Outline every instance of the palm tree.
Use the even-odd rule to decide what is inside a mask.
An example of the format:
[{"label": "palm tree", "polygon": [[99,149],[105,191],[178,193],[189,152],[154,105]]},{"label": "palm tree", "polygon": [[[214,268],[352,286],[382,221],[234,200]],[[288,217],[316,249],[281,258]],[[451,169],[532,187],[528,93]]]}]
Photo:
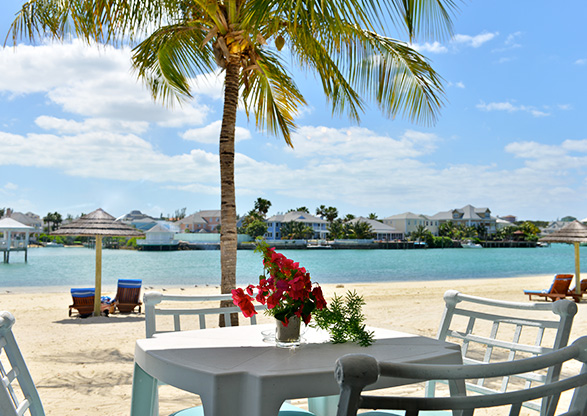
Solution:
[{"label": "palm tree", "polygon": [[405,43],[384,35],[392,25],[412,41],[419,35],[425,40],[439,39],[452,33],[451,13],[456,9],[456,0],[179,0],[112,0],[100,1],[78,0],[28,0],[22,7],[11,27],[13,43],[24,36],[33,42],[48,37],[63,39],[72,32],[85,40],[119,45],[138,42],[133,50],[132,64],[138,75],[151,89],[153,97],[169,104],[191,98],[190,80],[199,74],[208,73],[219,67],[224,73],[224,104],[219,144],[221,192],[221,292],[228,293],[236,284],[236,259],[237,237],[234,171],[236,118],[239,98],[248,116],[253,114],[258,128],[283,137],[286,143],[292,147],[291,135],[296,127],[294,118],[305,100],[285,65],[286,60],[315,75],[319,80],[335,114],[346,114],[357,123],[365,106],[365,99],[373,100],[385,116],[392,117],[401,114],[415,122],[434,123],[442,102],[443,88],[439,77],[424,57]]},{"label": "palm tree", "polygon": [[291,221],[289,222],[283,223],[280,229],[282,239],[308,239],[312,237],[314,233],[313,229],[309,226],[302,222],[296,221]]},{"label": "palm tree", "polygon": [[332,224],[334,220],[338,217],[338,212],[337,208],[331,206],[329,207],[324,206],[326,205],[321,205],[320,207],[316,209],[316,215],[319,216],[327,221],[331,224]]},{"label": "palm tree", "polygon": [[270,201],[266,199],[260,197],[255,201],[254,208],[264,219],[272,204]]}]

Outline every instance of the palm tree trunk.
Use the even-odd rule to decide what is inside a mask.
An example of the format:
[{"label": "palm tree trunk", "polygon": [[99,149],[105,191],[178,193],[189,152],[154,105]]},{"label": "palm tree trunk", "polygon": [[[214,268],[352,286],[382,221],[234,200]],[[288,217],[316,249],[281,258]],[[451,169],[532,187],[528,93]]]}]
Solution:
[{"label": "palm tree trunk", "polygon": [[[235,147],[235,130],[239,91],[239,65],[231,63],[227,63],[224,87],[224,105],[219,147],[221,190],[221,234],[220,239],[221,261],[221,293],[230,293],[232,289],[236,288],[237,235],[234,171]],[[231,314],[231,325],[238,325],[238,314]],[[233,306],[231,301],[223,301],[220,306]],[[220,316],[220,326],[225,326],[224,317]]]}]

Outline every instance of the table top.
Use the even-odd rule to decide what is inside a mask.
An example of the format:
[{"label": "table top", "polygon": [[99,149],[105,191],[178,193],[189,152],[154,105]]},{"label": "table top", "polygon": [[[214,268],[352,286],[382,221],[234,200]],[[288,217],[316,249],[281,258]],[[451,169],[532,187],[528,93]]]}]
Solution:
[{"label": "table top", "polygon": [[[271,385],[274,391],[281,388],[287,389],[286,398],[314,397],[338,394],[338,386],[333,377],[336,359],[348,353],[360,353],[372,355],[381,361],[436,363],[459,363],[461,358],[460,348],[456,345],[429,338],[389,330],[374,328],[376,339],[374,344],[365,348],[353,343],[331,344],[327,333],[309,327],[302,337],[302,344],[298,347],[289,349],[277,348],[273,342],[267,342],[265,334],[274,329],[274,325],[255,325],[157,334],[154,338],[137,340],[134,361],[152,376],[170,385],[199,394],[206,383],[231,385],[241,383],[248,386],[252,383],[256,385]],[[377,383],[371,388],[384,387]]]}]

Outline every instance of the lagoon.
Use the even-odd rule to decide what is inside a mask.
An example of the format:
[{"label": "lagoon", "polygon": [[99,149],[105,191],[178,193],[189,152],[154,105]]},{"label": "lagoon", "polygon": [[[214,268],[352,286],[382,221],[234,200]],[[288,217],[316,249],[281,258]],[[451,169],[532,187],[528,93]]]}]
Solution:
[{"label": "lagoon", "polygon": [[[402,250],[282,250],[283,254],[297,261],[310,272],[313,280],[320,283],[380,282],[513,277],[562,273],[574,273],[574,254],[572,245],[554,244],[547,248],[430,249]],[[102,280],[104,286],[115,286],[118,278],[141,278],[145,286],[164,287],[218,285],[220,281],[220,251],[187,251],[153,252],[105,249],[103,253]],[[89,248],[29,248],[28,263],[24,263],[24,254],[13,253],[10,264],[0,264],[0,288],[23,287],[90,287],[94,286],[95,262],[95,252]],[[255,283],[262,270],[260,254],[241,249],[238,253],[237,274],[237,285]],[[581,249],[581,261],[587,265],[587,246]]]}]

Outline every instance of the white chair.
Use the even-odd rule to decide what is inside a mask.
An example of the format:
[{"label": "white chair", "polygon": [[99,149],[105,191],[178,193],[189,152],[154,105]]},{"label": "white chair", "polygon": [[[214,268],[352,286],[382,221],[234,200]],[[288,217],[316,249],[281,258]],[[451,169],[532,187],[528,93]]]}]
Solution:
[{"label": "white chair", "polygon": [[[216,316],[223,315],[227,326],[231,326],[230,317],[230,313],[241,313],[241,309],[236,306],[232,307],[193,308],[193,303],[197,304],[203,302],[232,300],[231,294],[209,295],[173,295],[163,294],[159,292],[151,291],[144,294],[143,301],[145,308],[146,336],[149,338],[153,337],[156,333],[179,331],[182,329],[181,320],[181,316],[194,317],[197,319],[198,328],[202,329],[206,328],[206,317],[211,315]],[[285,402],[280,409],[279,416],[314,416],[312,413],[299,408],[287,402]],[[173,316],[173,329],[165,330],[157,330],[157,316]],[[169,416],[204,416],[203,407],[197,406],[174,413]],[[191,307],[175,308],[165,307],[159,306],[163,302],[168,302],[190,304]],[[250,319],[250,325],[257,325],[256,317],[254,314]],[[259,311],[267,309],[265,305],[256,305],[255,309]]]},{"label": "white chair", "polygon": [[[567,412],[562,413],[567,416],[587,416],[587,337],[581,337],[570,346],[542,355],[512,362],[505,362],[477,365],[442,365],[398,364],[379,362],[371,356],[363,354],[352,354],[346,355],[337,361],[335,373],[336,379],[340,386],[340,396],[337,416],[355,416],[358,409],[385,409],[404,410],[406,416],[416,416],[422,411],[452,410],[455,415],[472,416],[476,409],[493,407],[508,406],[510,416],[519,416],[523,403],[533,400],[543,399],[547,404],[546,415],[553,416],[557,409],[559,396],[562,392],[575,389]],[[414,380],[430,380],[442,378],[450,380],[479,379],[514,376],[560,366],[564,363],[574,359],[583,363],[579,374],[536,387],[504,393],[498,392],[486,395],[442,397],[417,397],[369,396],[361,394],[365,387],[376,382],[380,376]]]},{"label": "white chair", "polygon": [[[10,312],[2,311],[0,314],[0,415],[5,416],[22,416],[28,411],[31,416],[43,416],[45,415],[39,395],[11,330],[15,320],[14,316]],[[15,380],[20,388],[20,392],[12,387]]]},{"label": "white chair", "polygon": [[[444,296],[446,306],[438,333],[438,340],[461,343],[464,364],[483,364],[499,361],[510,361],[540,355],[567,346],[573,319],[577,312],[577,305],[569,300],[560,300],[553,303],[525,303],[509,302],[466,295],[450,289]],[[560,367],[551,367],[546,374],[530,373],[513,377],[505,377],[496,385],[495,380],[480,379],[466,384],[466,390],[482,394],[488,394],[507,391],[511,380],[523,380],[525,389],[536,383],[550,383],[559,376]],[[432,397],[435,393],[435,381],[430,381],[426,389],[426,395]],[[529,403],[525,406],[544,413],[539,403]]]}]

